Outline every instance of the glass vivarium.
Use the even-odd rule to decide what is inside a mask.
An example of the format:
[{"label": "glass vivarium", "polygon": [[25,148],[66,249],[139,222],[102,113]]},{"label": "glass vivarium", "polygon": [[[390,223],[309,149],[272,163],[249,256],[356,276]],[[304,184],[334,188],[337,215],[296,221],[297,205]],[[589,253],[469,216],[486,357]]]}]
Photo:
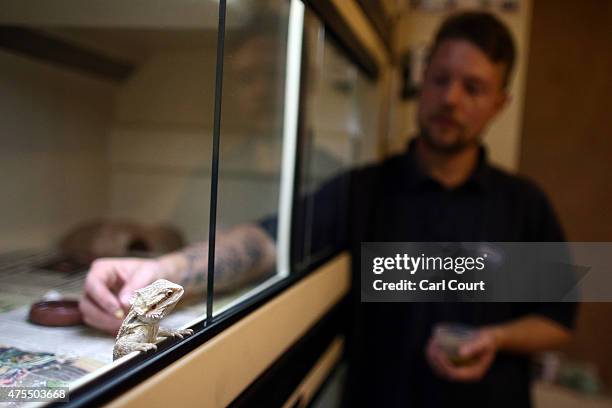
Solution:
[{"label": "glass vivarium", "polygon": [[[3,193],[0,205],[0,332],[0,382],[4,385],[37,385],[51,378],[71,383],[96,372],[112,361],[113,337],[129,307],[127,300],[136,287],[150,283],[161,269],[159,258],[177,253],[208,238],[210,174],[218,16],[218,2],[208,1],[139,2],[105,1],[103,5],[88,1],[44,2],[21,0],[0,2],[0,87],[3,95],[0,105],[0,182]],[[89,307],[81,308],[86,324],[67,327],[47,327],[30,321],[30,306],[42,300],[87,298]],[[177,328],[203,316],[204,306],[201,286],[197,298],[183,299],[163,324]],[[107,303],[92,291],[84,296],[84,283],[93,263],[102,284],[114,300]],[[173,280],[194,292],[185,276],[173,275]],[[9,357],[25,362],[7,366]],[[236,13],[251,13],[236,3]],[[54,369],[44,369],[52,362]]]},{"label": "glass vivarium", "polygon": [[[268,7],[255,7],[251,19],[244,22],[244,26],[226,30],[221,123],[214,281],[214,315],[241,304],[291,274],[304,272],[311,266],[343,249],[343,234],[347,224],[341,221],[348,210],[350,171],[356,167],[374,160],[378,117],[376,82],[367,78],[329,35],[318,17],[299,0],[266,2]],[[227,22],[238,17],[228,10]]]},{"label": "glass vivarium", "polygon": [[310,11],[306,13],[305,49],[303,105],[301,112],[303,118],[300,154],[298,198],[296,202],[295,231],[293,245],[293,259],[296,270],[305,270],[328,259],[345,248],[347,240],[351,172],[359,167],[375,161],[376,156],[379,107],[377,96],[377,83],[365,75],[349,57],[347,53],[326,29],[317,16]]},{"label": "glass vivarium", "polygon": [[[223,83],[220,136],[220,144],[214,280],[214,313],[219,314],[289,274],[288,249],[293,191],[293,179],[299,93],[301,42],[304,4],[300,1],[275,0],[266,2],[251,1],[241,2],[252,11],[247,18],[233,10],[228,10],[225,37],[225,57],[223,63]],[[239,20],[241,24],[231,24]]]},{"label": "glass vivarium", "polygon": [[[215,1],[131,2],[107,0],[103,7],[87,1],[64,0],[47,4],[31,0],[0,1],[0,87],[4,92],[0,105],[0,180],[3,190],[0,212],[0,380],[3,385],[37,386],[54,379],[73,385],[83,384],[111,365],[116,333],[129,309],[134,291],[161,276],[184,287],[185,294],[172,313],[162,320],[162,327],[184,328],[205,317],[213,136],[219,3]],[[344,211],[345,190],[328,202],[315,199],[325,186],[373,156],[376,124],[375,87],[329,39],[320,21],[298,0],[230,2],[227,7],[223,70],[215,260],[214,314],[227,310],[339,249],[317,238],[320,225],[327,225],[316,203]],[[79,303],[83,325],[49,327],[30,320],[31,306],[39,302],[60,299]]]}]

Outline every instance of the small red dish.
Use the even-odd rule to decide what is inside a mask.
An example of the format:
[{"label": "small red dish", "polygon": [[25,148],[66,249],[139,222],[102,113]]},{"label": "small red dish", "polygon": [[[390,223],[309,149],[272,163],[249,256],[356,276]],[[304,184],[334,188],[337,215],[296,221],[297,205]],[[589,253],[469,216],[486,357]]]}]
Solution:
[{"label": "small red dish", "polygon": [[64,326],[72,326],[82,324],[82,316],[78,306],[78,301],[74,300],[58,300],[56,301],[44,301],[33,304],[30,309],[29,317],[29,321],[33,323],[45,326],[53,326],[57,327]]}]

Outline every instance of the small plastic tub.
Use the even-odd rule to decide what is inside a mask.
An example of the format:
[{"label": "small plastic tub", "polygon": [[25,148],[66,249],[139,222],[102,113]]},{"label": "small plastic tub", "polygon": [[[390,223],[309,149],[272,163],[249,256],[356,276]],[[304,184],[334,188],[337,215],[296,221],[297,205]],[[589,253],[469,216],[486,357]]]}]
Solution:
[{"label": "small plastic tub", "polygon": [[458,323],[442,323],[435,326],[434,331],[434,340],[447,356],[451,363],[458,366],[468,365],[474,362],[474,358],[467,358],[461,357],[459,353],[461,346],[474,340],[477,336],[478,330],[471,326]]},{"label": "small plastic tub", "polygon": [[55,300],[53,301],[44,301],[33,304],[30,309],[29,317],[29,321],[36,324],[47,326],[53,326],[57,327],[64,326],[72,326],[82,324],[82,316],[78,306],[78,301],[74,300]]}]

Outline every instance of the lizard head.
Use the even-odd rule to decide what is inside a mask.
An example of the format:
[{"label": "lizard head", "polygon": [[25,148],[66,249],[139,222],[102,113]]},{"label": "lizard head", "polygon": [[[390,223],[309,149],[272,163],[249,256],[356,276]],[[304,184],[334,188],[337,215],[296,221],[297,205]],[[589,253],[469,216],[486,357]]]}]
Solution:
[{"label": "lizard head", "polygon": [[136,291],[133,299],[132,308],[142,321],[149,323],[157,322],[171,312],[183,294],[184,290],[181,286],[164,279],[160,279],[147,286]]}]

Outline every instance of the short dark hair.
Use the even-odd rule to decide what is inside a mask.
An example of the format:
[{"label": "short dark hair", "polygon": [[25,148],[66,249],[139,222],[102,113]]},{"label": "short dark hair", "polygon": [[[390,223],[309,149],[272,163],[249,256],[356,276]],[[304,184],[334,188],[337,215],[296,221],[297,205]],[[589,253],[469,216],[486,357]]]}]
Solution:
[{"label": "short dark hair", "polygon": [[490,60],[495,63],[503,63],[506,69],[503,80],[503,86],[507,87],[514,66],[516,55],[514,40],[508,28],[496,17],[490,13],[484,12],[464,12],[455,14],[446,19],[437,32],[431,51],[430,55],[432,55],[441,43],[446,40],[453,39],[460,39],[468,41],[477,47],[487,55]]}]

